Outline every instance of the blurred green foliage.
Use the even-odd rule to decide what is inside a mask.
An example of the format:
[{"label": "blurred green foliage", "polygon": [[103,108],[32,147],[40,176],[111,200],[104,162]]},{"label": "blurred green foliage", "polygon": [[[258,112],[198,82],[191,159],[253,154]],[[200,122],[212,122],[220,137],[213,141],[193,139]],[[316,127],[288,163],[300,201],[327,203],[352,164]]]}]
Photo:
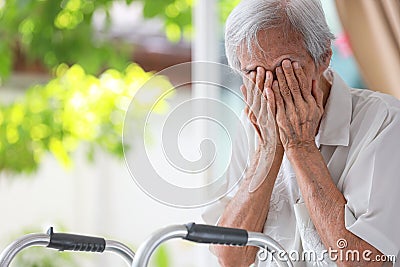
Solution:
[{"label": "blurred green foliage", "polygon": [[167,244],[163,244],[159,246],[154,253],[150,262],[150,266],[159,267],[168,267],[172,266],[171,263],[171,259],[170,254],[168,250],[168,246]]},{"label": "blurred green foliage", "polygon": [[3,5],[0,9],[0,34],[1,38],[0,53],[1,62],[0,67],[0,76],[4,78],[10,74],[16,52],[20,52],[31,62],[39,62],[50,69],[62,63],[73,64],[80,64],[88,73],[97,74],[104,68],[115,68],[122,71],[129,63],[130,49],[122,43],[115,40],[104,40],[93,35],[92,18],[95,10],[109,10],[113,0],[40,0],[5,0]]},{"label": "blurred green foliage", "polygon": [[[49,151],[65,166],[71,166],[71,154],[77,147],[80,142],[86,142],[90,148],[88,153],[89,157],[93,157],[94,147],[98,145],[106,151],[120,157],[123,151],[121,138],[123,117],[128,104],[135,92],[152,73],[145,73],[138,65],[130,65],[130,49],[124,44],[115,40],[104,40],[96,37],[92,25],[94,11],[101,11],[107,14],[107,21],[110,22],[109,12],[114,0],[0,0],[0,77],[5,78],[10,74],[13,68],[14,57],[18,51],[31,61],[40,62],[55,74],[55,78],[45,85],[34,86],[28,90],[23,98],[6,106],[0,106],[0,171],[19,172],[30,172],[35,171],[43,155]],[[184,37],[189,38],[192,32],[191,13],[195,0],[120,0],[128,4],[137,1],[141,1],[145,18],[159,18],[164,21],[166,36],[172,41],[177,41]],[[221,22],[240,0],[219,0]],[[160,85],[168,87],[166,78],[160,78]],[[108,67],[97,79],[96,75]]]},{"label": "blurred green foliage", "polygon": [[[131,47],[120,40],[101,38],[93,32],[92,19],[95,11],[106,13],[106,21],[109,26],[111,19],[109,11],[112,5],[117,0],[2,0],[0,4],[0,56],[1,60],[0,69],[0,77],[4,79],[9,76],[12,70],[15,55],[17,51],[32,62],[39,62],[50,70],[62,63],[81,65],[89,74],[97,74],[106,68],[113,68],[121,71],[130,63]],[[183,38],[190,39],[192,32],[192,8],[195,0],[119,0],[128,4],[136,1],[142,2],[144,18],[151,18],[157,17],[164,22],[166,36],[170,41],[177,42]],[[221,21],[224,21],[229,13],[240,0],[219,0],[220,14]]]},{"label": "blurred green foliage", "polygon": [[[15,55],[18,51],[31,62],[39,62],[50,70],[62,63],[70,64],[80,64],[89,74],[97,74],[105,68],[113,68],[121,71],[129,64],[132,51],[131,47],[122,41],[102,38],[94,32],[92,25],[92,19],[95,12],[105,12],[107,25],[112,21],[109,12],[114,0],[5,0],[0,7],[0,56],[1,60],[0,69],[0,77],[5,78],[9,76],[12,70]],[[158,17],[164,20],[166,35],[172,40],[178,41],[181,32],[190,32],[191,16],[190,12],[191,2],[187,0],[168,1],[160,0],[135,0],[143,2],[143,13],[146,18]],[[126,0],[127,5],[134,1]],[[176,33],[178,28],[179,37]]]},{"label": "blurred green foliage", "polygon": [[[65,166],[71,166],[71,154],[81,142],[86,142],[90,148],[87,156],[92,157],[95,146],[99,146],[106,151],[119,157],[123,157],[122,133],[124,116],[131,100],[133,104],[142,107],[135,110],[134,116],[145,116],[139,112],[148,109],[156,99],[150,99],[145,103],[133,98],[135,92],[154,74],[145,72],[137,64],[132,64],[123,72],[109,69],[98,77],[87,74],[81,66],[75,65],[69,68],[65,65],[60,65],[57,69],[57,76],[47,84],[34,86],[26,92],[23,98],[9,105],[0,107],[0,170],[12,172],[30,172],[35,170],[45,152],[49,151]],[[146,90],[155,90],[154,96],[159,94],[160,90],[171,89],[171,85],[165,77],[160,76],[152,79],[153,87]],[[165,100],[157,104],[156,112],[165,112],[167,104]]]}]

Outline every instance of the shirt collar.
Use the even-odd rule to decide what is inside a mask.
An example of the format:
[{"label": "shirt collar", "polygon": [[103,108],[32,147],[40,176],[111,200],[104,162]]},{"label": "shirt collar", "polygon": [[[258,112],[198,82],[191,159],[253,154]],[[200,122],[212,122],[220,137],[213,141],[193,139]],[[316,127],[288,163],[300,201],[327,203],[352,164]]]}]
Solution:
[{"label": "shirt collar", "polygon": [[352,111],[352,104],[350,90],[348,86],[336,72],[332,71],[333,75],[333,79],[329,97],[325,106],[325,110],[323,115],[318,133],[315,140],[318,147],[321,145],[346,146],[349,144],[350,126]]}]

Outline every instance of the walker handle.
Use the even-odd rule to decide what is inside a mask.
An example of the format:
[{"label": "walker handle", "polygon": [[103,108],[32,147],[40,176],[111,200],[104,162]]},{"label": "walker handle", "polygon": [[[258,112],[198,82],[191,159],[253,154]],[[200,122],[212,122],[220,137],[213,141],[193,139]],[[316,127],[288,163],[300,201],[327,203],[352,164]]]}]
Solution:
[{"label": "walker handle", "polygon": [[52,226],[45,234],[28,234],[14,241],[3,250],[0,255],[0,267],[9,267],[12,261],[19,252],[26,248],[36,246],[45,247],[59,250],[60,251],[71,251],[94,252],[102,253],[103,252],[111,252],[117,254],[123,258],[127,264],[131,265],[133,261],[135,254],[129,247],[120,242],[112,240],[106,240],[102,238],[64,233],[54,233]]},{"label": "walker handle", "polygon": [[53,227],[50,227],[47,233],[50,237],[50,242],[46,247],[56,249],[60,251],[78,251],[93,252],[97,252],[101,253],[105,250],[106,246],[106,240],[103,238],[88,236],[71,234],[63,233],[53,233]]},{"label": "walker handle", "polygon": [[[143,267],[148,266],[149,261],[152,254],[156,249],[160,245],[164,242],[173,239],[179,238],[198,243],[202,243],[237,246],[251,246],[261,248],[271,252],[274,251],[287,253],[280,244],[270,237],[262,233],[256,232],[250,232],[245,230],[200,224],[191,223],[183,225],[172,225],[161,229],[154,233],[140,246],[132,263],[131,267]],[[293,267],[293,265],[289,257],[288,257],[286,262],[278,258],[275,259],[279,267]],[[276,257],[273,254],[272,257]]]},{"label": "walker handle", "polygon": [[217,244],[223,245],[244,246],[248,243],[248,231],[241,229],[231,228],[200,224],[190,223],[186,225],[188,232],[184,239],[198,243]]}]

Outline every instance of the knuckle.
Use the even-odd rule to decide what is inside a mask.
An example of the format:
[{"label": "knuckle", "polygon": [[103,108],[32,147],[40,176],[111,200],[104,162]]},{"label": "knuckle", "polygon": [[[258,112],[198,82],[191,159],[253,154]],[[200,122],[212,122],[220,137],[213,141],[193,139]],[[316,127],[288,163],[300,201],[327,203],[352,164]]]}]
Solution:
[{"label": "knuckle", "polygon": [[307,107],[303,101],[301,102],[296,106],[298,106],[299,114],[302,115],[300,114],[305,114],[307,111]]},{"label": "knuckle", "polygon": [[290,91],[287,87],[283,87],[281,91],[282,95],[286,97],[290,96],[291,92]]},{"label": "knuckle", "polygon": [[276,86],[275,85],[272,89],[274,94],[274,96],[279,96],[279,88]]},{"label": "knuckle", "polygon": [[300,81],[299,84],[299,86],[305,90],[308,88],[308,84],[305,82],[304,81]]},{"label": "knuckle", "polygon": [[290,79],[295,79],[294,73],[289,69],[287,69],[285,73],[285,76]]},{"label": "knuckle", "polygon": [[280,96],[280,94],[276,101],[276,105],[280,107],[283,107],[283,100]]},{"label": "knuckle", "polygon": [[291,91],[295,93],[300,93],[300,89],[299,86],[295,85],[294,85],[291,87]]}]

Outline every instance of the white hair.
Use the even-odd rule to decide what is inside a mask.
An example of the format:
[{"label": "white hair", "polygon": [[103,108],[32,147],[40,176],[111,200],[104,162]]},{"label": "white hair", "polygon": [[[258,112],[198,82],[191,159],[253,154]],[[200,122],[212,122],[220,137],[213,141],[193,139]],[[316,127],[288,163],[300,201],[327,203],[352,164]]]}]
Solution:
[{"label": "white hair", "polygon": [[320,0],[242,0],[231,13],[227,19],[225,33],[225,41],[226,55],[230,66],[236,70],[240,70],[239,49],[247,48],[247,52],[251,53],[252,41],[259,45],[257,36],[260,31],[272,28],[283,27],[285,32],[294,31],[303,37],[304,46],[314,60],[317,66],[323,63],[331,46],[331,43],[334,37],[327,24],[325,16]]}]

